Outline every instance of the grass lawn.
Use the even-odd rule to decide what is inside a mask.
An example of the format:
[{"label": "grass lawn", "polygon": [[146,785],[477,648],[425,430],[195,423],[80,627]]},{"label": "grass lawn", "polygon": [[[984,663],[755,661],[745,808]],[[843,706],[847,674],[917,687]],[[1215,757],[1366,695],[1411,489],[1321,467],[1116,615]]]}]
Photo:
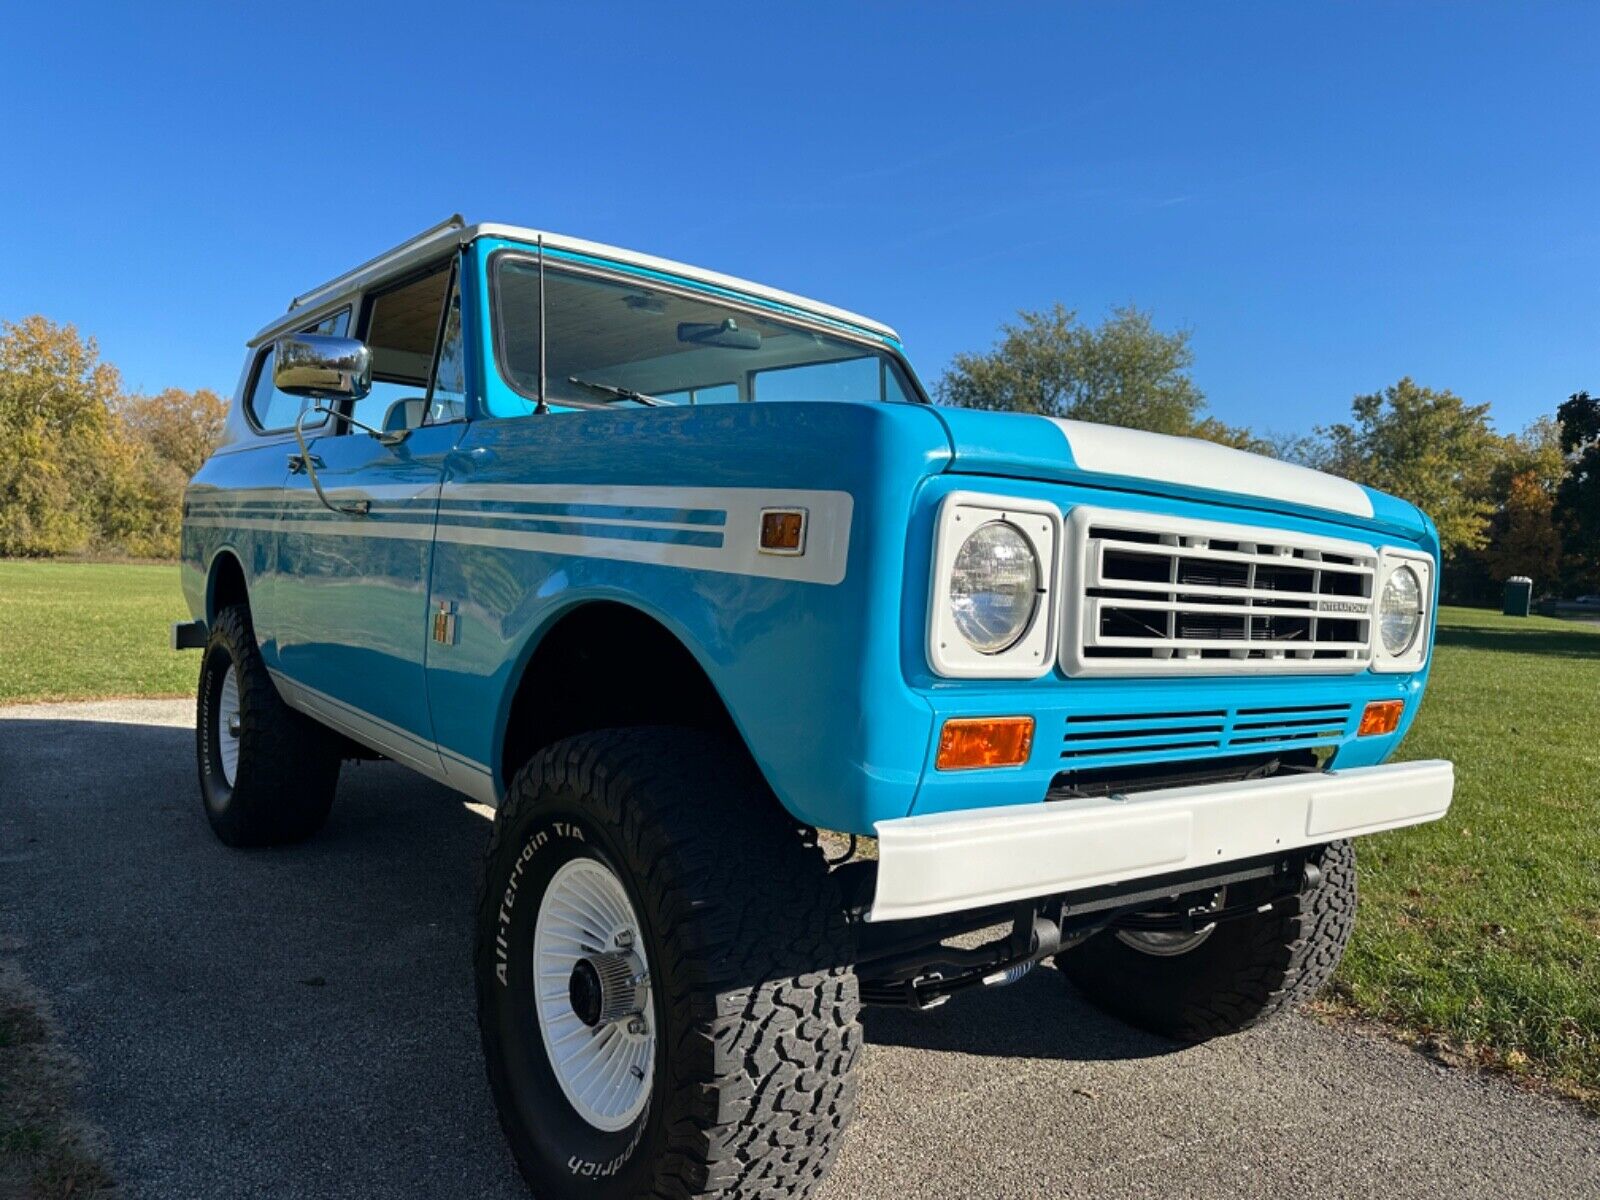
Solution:
[{"label": "grass lawn", "polygon": [[1600,627],[1542,618],[1515,619],[1477,610],[1443,609],[1430,689],[1401,757],[1453,759],[1458,777],[1454,805],[1445,821],[1359,841],[1361,905],[1355,938],[1341,971],[1337,997],[1358,1011],[1464,1050],[1470,1057],[1548,1080],[1600,1109],[1600,674]]},{"label": "grass lawn", "polygon": [[0,703],[28,700],[134,695],[192,695],[198,670],[198,655],[169,650],[169,624],[188,618],[175,565],[35,562],[0,560]]},{"label": "grass lawn", "polygon": [[[1600,1108],[1600,645],[1600,627],[1539,618],[1513,619],[1478,610],[1444,609],[1430,690],[1402,756],[1450,758],[1457,764],[1455,807],[1444,822],[1361,840],[1359,847],[1362,905],[1356,935],[1340,976],[1333,1004],[1455,1048],[1468,1056],[1549,1081]],[[168,651],[168,624],[185,616],[175,566],[0,562],[0,701],[119,695],[191,695],[198,656]]]},{"label": "grass lawn", "polygon": [[77,1070],[62,1048],[43,1001],[10,960],[0,959],[0,1196],[60,1200],[104,1194],[112,1182],[95,1145],[70,1115]]}]

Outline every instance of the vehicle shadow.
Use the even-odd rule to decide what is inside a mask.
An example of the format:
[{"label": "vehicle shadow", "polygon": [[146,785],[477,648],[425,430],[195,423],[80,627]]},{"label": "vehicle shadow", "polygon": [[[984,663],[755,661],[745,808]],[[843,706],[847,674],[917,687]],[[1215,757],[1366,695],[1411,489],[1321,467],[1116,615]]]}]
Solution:
[{"label": "vehicle shadow", "polygon": [[1049,965],[1041,965],[1016,984],[966,993],[931,1011],[874,1008],[865,1010],[864,1023],[868,1043],[1000,1058],[1048,1059],[1074,1062],[1138,1060],[1164,1056],[1185,1049],[1180,1044],[1137,1030],[1095,1009]]}]

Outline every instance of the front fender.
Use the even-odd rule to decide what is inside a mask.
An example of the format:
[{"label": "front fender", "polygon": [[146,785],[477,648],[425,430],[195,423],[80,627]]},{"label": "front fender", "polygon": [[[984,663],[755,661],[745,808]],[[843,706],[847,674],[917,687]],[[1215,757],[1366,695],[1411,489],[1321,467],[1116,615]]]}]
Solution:
[{"label": "front fender", "polygon": [[[457,643],[428,648],[428,680],[437,741],[448,751],[505,777],[498,759],[518,682],[544,634],[577,604],[602,600],[624,603],[652,617],[677,637],[709,678],[775,793],[797,819],[823,827],[867,829],[874,820],[909,812],[931,732],[930,706],[908,687],[899,664],[899,614],[911,503],[919,483],[949,459],[942,427],[926,409],[907,405],[775,404],[561,414],[475,422],[448,464],[440,511],[484,513],[441,519],[433,566],[432,600],[457,606]],[[765,497],[786,505],[840,493],[849,496],[848,529],[811,526],[807,539],[844,538],[843,574],[801,578],[792,559],[717,556],[755,535]]]}]

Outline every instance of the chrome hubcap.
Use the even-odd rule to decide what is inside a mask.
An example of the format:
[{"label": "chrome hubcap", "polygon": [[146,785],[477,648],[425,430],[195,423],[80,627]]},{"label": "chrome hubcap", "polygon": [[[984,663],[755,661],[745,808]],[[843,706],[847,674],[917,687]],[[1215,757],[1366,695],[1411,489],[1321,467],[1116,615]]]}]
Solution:
[{"label": "chrome hubcap", "polygon": [[643,956],[640,924],[622,883],[610,869],[594,859],[578,858],[558,868],[542,899],[535,926],[533,958],[537,1021],[548,1058],[566,1099],[584,1120],[596,1128],[611,1133],[628,1127],[643,1111],[650,1095],[655,1055],[655,1026],[647,962]]},{"label": "chrome hubcap", "polygon": [[235,667],[230,663],[222,680],[219,699],[218,724],[219,755],[224,777],[229,787],[235,786],[238,761],[241,730],[241,713],[238,680]]},{"label": "chrome hubcap", "polygon": [[642,964],[632,952],[617,951],[585,957],[574,964],[568,987],[569,1000],[574,1012],[583,1023],[593,1029],[619,1021],[642,1016],[644,1004],[644,985],[647,980]]}]

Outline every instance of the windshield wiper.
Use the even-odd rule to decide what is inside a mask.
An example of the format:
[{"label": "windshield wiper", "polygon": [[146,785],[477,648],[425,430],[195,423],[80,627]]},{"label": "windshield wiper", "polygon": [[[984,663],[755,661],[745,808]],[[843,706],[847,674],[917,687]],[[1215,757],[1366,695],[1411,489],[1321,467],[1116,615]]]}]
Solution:
[{"label": "windshield wiper", "polygon": [[574,376],[568,376],[568,382],[599,392],[607,394],[616,399],[634,401],[647,406],[673,406],[671,402],[624,387],[589,380]]}]

